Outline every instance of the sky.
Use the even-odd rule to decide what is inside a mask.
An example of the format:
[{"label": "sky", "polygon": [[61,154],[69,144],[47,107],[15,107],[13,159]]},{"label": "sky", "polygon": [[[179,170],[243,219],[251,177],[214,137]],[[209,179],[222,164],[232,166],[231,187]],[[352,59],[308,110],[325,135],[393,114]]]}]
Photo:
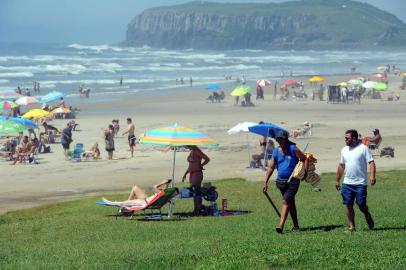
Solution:
[{"label": "sky", "polygon": [[[54,43],[65,44],[69,43],[94,44],[113,44],[124,40],[127,26],[131,19],[147,8],[164,5],[170,5],[191,2],[189,0],[70,0],[0,0],[0,43],[14,43],[18,42],[31,43]],[[362,0],[393,14],[406,23],[406,0]],[[286,2],[286,0],[210,0],[214,2]]]}]

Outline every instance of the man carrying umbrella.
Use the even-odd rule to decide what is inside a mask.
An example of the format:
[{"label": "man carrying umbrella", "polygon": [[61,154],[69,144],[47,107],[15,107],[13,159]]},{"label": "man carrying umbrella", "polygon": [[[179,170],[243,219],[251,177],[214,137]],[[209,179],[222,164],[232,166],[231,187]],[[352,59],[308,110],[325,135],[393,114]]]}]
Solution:
[{"label": "man carrying umbrella", "polygon": [[295,229],[299,229],[299,225],[297,217],[297,211],[295,201],[295,196],[299,188],[300,180],[291,176],[298,162],[303,160],[304,164],[304,167],[307,168],[307,163],[305,155],[302,152],[296,145],[288,139],[289,135],[287,131],[283,130],[276,131],[275,137],[280,147],[274,149],[272,159],[271,159],[265,175],[265,181],[263,191],[267,193],[269,180],[275,168],[278,170],[278,174],[276,182],[276,185],[280,191],[283,197],[280,220],[276,230],[277,233],[283,233],[284,226],[288,215],[290,213],[293,223]]}]

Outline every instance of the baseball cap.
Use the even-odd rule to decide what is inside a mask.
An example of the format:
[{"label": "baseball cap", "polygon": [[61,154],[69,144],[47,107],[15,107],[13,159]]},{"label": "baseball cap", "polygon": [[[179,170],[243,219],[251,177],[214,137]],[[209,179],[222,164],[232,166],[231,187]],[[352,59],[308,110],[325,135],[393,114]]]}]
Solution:
[{"label": "baseball cap", "polygon": [[289,135],[287,131],[283,130],[280,130],[275,133],[275,138],[281,138],[288,139]]}]

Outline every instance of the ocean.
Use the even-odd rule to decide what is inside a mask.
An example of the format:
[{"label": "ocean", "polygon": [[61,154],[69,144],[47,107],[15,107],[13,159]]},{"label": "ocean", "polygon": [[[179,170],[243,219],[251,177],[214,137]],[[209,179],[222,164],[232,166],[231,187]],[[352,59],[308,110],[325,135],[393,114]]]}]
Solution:
[{"label": "ocean", "polygon": [[[106,45],[88,45],[76,44],[54,45],[0,44],[0,92],[14,90],[18,86],[32,90],[35,81],[40,82],[41,90],[41,95],[53,90],[58,90],[66,93],[68,97],[78,97],[79,86],[82,84],[91,89],[91,96],[132,95],[140,93],[159,93],[165,90],[179,87],[176,83],[177,78],[184,78],[185,85],[189,85],[189,78],[193,77],[193,86],[203,86],[210,83],[220,83],[225,82],[224,75],[230,75],[234,78],[244,76],[248,80],[264,79],[280,81],[289,76],[312,75],[319,74],[323,75],[349,73],[352,65],[357,67],[357,72],[366,73],[377,73],[376,67],[388,64],[393,64],[402,69],[406,67],[406,52],[360,51],[280,51],[246,50],[225,51],[177,50],[156,49],[148,47],[136,48],[128,48]],[[124,84],[120,86],[121,76]]]}]

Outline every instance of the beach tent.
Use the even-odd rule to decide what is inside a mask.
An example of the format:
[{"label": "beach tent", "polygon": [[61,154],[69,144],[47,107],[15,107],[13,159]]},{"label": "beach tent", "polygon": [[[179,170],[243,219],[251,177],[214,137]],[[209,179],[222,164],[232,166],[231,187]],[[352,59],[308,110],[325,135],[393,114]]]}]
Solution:
[{"label": "beach tent", "polygon": [[30,96],[23,96],[25,97],[21,97],[16,100],[15,103],[21,106],[22,105],[26,106],[29,105],[33,105],[41,103],[34,97]]},{"label": "beach tent", "polygon": [[314,76],[310,78],[309,81],[310,82],[314,83],[323,82],[325,79],[323,77],[319,76]]},{"label": "beach tent", "polygon": [[247,86],[239,86],[235,88],[230,94],[232,96],[244,96],[246,94],[251,92],[251,87]]},{"label": "beach tent", "polygon": [[[156,146],[169,147],[173,149],[172,181],[171,183],[173,188],[175,182],[175,169],[176,153],[178,148],[187,146],[191,145],[205,147],[218,147],[218,143],[213,139],[207,135],[187,127],[180,126],[176,123],[172,125],[165,127],[150,130],[140,135],[139,142],[142,144],[147,144]],[[173,207],[173,203],[171,203],[169,210],[168,217],[172,217]]]},{"label": "beach tent", "polygon": [[33,109],[23,115],[22,118],[26,118],[27,119],[31,118],[36,119],[49,116],[50,114],[49,112],[41,109]]},{"label": "beach tent", "polygon": [[237,134],[243,132],[247,133],[246,134],[246,139],[248,154],[248,161],[251,162],[250,147],[248,139],[249,130],[248,128],[252,126],[257,125],[257,123],[251,122],[241,122],[243,123],[238,123],[238,124],[227,131],[228,134],[231,135]]},{"label": "beach tent", "polygon": [[22,132],[28,128],[25,126],[15,122],[6,120],[0,120],[0,135],[3,136],[16,135],[20,132]]},{"label": "beach tent", "polygon": [[64,97],[65,95],[64,93],[57,91],[53,91],[44,96],[40,99],[40,103],[46,103],[54,101]]}]

